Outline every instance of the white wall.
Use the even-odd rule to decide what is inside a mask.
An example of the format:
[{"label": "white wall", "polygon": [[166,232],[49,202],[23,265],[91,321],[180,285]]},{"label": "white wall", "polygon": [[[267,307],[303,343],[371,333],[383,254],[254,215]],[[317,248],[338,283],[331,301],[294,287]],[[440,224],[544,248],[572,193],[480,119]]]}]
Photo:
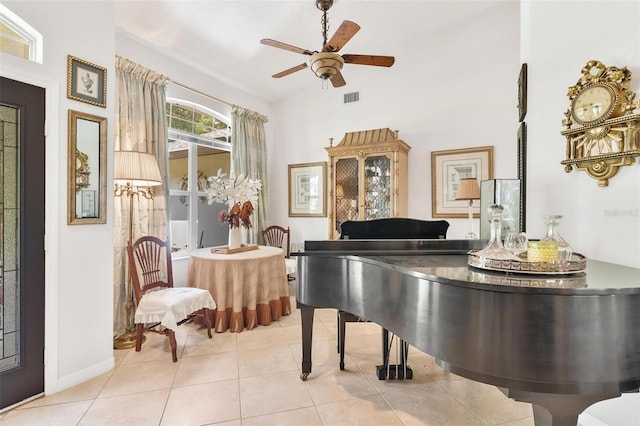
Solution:
[{"label": "white wall", "polygon": [[579,80],[581,70],[590,59],[597,59],[609,66],[627,66],[632,73],[631,91],[640,93],[640,0],[628,1],[534,1],[523,3],[521,46],[521,60],[529,64],[529,111],[526,118],[528,125],[528,174],[527,229],[533,235],[542,235],[545,229],[541,218],[545,213],[554,212],[564,215],[561,233],[574,249],[590,258],[636,267],[640,267],[640,168],[636,159],[636,165],[621,168],[609,182],[609,187],[598,187],[597,182],[582,171],[565,172],[560,162],[565,159],[565,138],[559,133],[563,129],[561,122],[569,105],[567,89]]},{"label": "white wall", "polygon": [[[276,104],[276,138],[269,143],[270,181],[278,184],[282,191],[270,193],[270,222],[290,225],[293,242],[327,238],[329,227],[327,218],[289,218],[287,207],[287,164],[326,161],[330,136],[336,145],[347,132],[388,127],[399,132],[399,137],[413,148],[409,152],[409,195],[408,216],[416,218],[431,219],[431,151],[491,145],[495,146],[494,159],[495,178],[516,178],[516,135],[518,126],[517,107],[517,81],[520,68],[519,47],[519,5],[515,2],[503,2],[483,15],[461,23],[452,31],[433,35],[427,40],[415,40],[414,44],[396,47],[396,61],[391,69],[346,64],[342,72],[348,84],[344,88],[323,90],[319,80],[316,88],[292,96]],[[469,230],[468,219],[446,219],[451,223],[447,238],[463,238]],[[359,90],[361,102],[343,105],[343,94]],[[478,219],[474,225],[478,229]]]},{"label": "white wall", "polygon": [[[535,219],[550,211],[565,215],[561,228],[562,234],[574,249],[591,258],[640,268],[640,168],[636,159],[636,165],[622,168],[610,181],[608,187],[598,187],[596,181],[582,171],[564,172],[564,167],[559,164],[565,157],[565,138],[561,135],[563,114],[568,107],[567,88],[578,81],[582,67],[591,59],[601,60],[605,65],[626,66],[632,71],[631,91],[640,93],[640,1],[533,1],[522,4],[521,60],[529,64],[529,111],[526,118],[528,124],[529,170],[528,175],[527,230],[534,235],[541,235],[544,231],[542,221]],[[582,425],[608,425],[640,424],[640,395],[636,393],[593,405],[579,418]]]},{"label": "white wall", "polygon": [[[46,88],[46,116],[48,131],[46,142],[46,220],[47,246],[45,275],[46,281],[45,345],[46,349],[45,392],[50,393],[77,384],[113,368],[113,327],[113,200],[107,196],[107,225],[66,225],[67,113],[69,109],[93,114],[108,118],[108,153],[113,151],[113,129],[115,76],[113,69],[115,46],[113,35],[114,19],[114,4],[109,2],[37,2],[3,1],[4,5],[41,33],[44,41],[44,64],[36,64],[5,54],[0,54],[0,75]],[[107,109],[71,100],[66,98],[67,66],[67,55],[72,55],[107,68]],[[112,183],[112,156],[108,156],[108,181]]]}]

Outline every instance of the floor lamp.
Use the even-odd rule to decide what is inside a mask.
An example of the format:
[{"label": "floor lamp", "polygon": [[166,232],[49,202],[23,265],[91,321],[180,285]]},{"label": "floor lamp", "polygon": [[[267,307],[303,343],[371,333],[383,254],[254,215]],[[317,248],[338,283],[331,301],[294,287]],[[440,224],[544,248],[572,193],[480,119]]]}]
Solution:
[{"label": "floor lamp", "polygon": [[[114,179],[115,183],[114,196],[119,197],[129,197],[128,216],[128,244],[133,244],[133,196],[141,196],[149,200],[153,198],[152,186],[162,185],[162,179],[156,158],[148,153],[133,151],[115,151],[114,162]],[[127,349],[135,346],[135,333],[133,329],[133,295],[130,269],[125,266],[127,271],[125,294],[126,301],[125,305],[127,325],[125,333],[114,339],[114,349]]]},{"label": "floor lamp", "polygon": [[474,200],[480,199],[480,190],[478,182],[476,178],[462,178],[455,199],[458,200],[468,200],[468,209],[470,228],[470,232],[466,236],[467,239],[477,239],[478,235],[474,233],[473,220],[473,211],[472,206]]}]

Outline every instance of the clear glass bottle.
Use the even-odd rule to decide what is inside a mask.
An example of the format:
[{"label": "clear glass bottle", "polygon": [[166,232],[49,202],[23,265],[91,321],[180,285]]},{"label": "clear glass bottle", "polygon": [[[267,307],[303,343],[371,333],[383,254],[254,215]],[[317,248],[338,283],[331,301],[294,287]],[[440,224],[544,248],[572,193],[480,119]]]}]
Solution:
[{"label": "clear glass bottle", "polygon": [[527,251],[528,239],[525,233],[517,233],[517,231],[512,225],[508,231],[506,237],[504,241],[504,247],[516,256],[520,256],[523,253]]},{"label": "clear glass bottle", "polygon": [[487,246],[474,254],[482,260],[483,258],[501,260],[518,260],[518,258],[503,246],[501,237],[502,229],[502,224],[501,217],[505,207],[499,204],[492,204],[488,207],[488,211],[491,217],[490,223],[491,227],[491,236]]},{"label": "clear glass bottle", "polygon": [[544,217],[547,228],[546,236],[540,241],[552,241],[557,243],[558,247],[558,262],[563,263],[569,261],[572,255],[572,250],[570,246],[562,237],[559,232],[559,228],[561,215],[545,215]]}]

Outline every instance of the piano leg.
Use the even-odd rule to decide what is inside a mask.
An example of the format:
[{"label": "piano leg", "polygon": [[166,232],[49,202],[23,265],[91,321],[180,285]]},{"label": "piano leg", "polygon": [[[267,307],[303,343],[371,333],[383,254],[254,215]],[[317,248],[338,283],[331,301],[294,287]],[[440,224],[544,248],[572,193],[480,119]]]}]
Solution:
[{"label": "piano leg", "polygon": [[595,395],[567,394],[562,394],[540,393],[523,391],[511,390],[500,388],[501,391],[510,398],[518,401],[531,403],[533,407],[534,420],[535,426],[576,426],[578,421],[578,415],[591,405],[600,401],[620,396],[620,393],[599,394]]},{"label": "piano leg", "polygon": [[389,360],[389,332],[388,330],[383,328],[382,331],[382,351],[383,365],[385,368],[388,366]]},{"label": "piano leg", "polygon": [[339,366],[340,370],[344,370],[345,366],[344,362],[345,348],[345,339],[347,317],[348,313],[340,311],[338,315],[338,350],[340,358]]},{"label": "piano leg", "polygon": [[314,307],[309,306],[298,303],[298,307],[301,311],[302,344],[302,372],[300,377],[302,381],[306,381],[308,376],[311,372],[312,362],[311,363],[312,343],[312,335],[314,315]]}]

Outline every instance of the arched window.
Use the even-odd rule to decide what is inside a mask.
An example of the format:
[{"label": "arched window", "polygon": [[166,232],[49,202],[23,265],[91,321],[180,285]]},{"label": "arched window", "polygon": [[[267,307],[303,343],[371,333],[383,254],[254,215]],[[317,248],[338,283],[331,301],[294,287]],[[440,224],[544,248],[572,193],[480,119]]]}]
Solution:
[{"label": "arched window", "polygon": [[43,39],[42,35],[27,23],[3,5],[0,4],[0,51],[38,63],[43,63]]},{"label": "arched window", "polygon": [[224,226],[218,222],[216,214],[226,206],[208,204],[206,194],[208,176],[216,175],[219,169],[228,174],[230,169],[230,143],[231,129],[226,118],[206,107],[183,100],[168,98],[166,106],[167,120],[169,128],[169,188],[170,192],[169,213],[174,258],[188,256],[189,251],[199,248],[226,244],[228,237],[228,226]]}]

